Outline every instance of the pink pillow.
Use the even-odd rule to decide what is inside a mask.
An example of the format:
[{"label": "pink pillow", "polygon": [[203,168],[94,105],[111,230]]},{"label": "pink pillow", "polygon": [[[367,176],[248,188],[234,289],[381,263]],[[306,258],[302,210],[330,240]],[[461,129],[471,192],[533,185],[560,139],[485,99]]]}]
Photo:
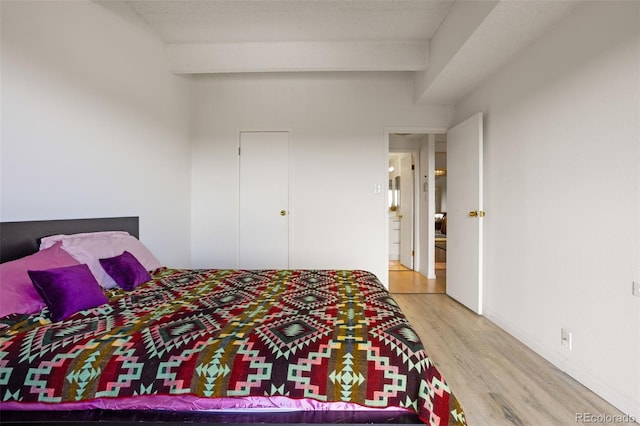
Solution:
[{"label": "pink pillow", "polygon": [[0,264],[0,317],[15,313],[28,314],[38,312],[46,305],[35,289],[27,272],[29,270],[41,270],[76,265],[80,263],[62,249],[62,243],[59,242],[48,248],[31,255],[12,261]]},{"label": "pink pillow", "polygon": [[100,264],[99,259],[104,258],[109,258],[120,255],[125,251],[130,252],[144,267],[148,272],[161,267],[160,261],[137,239],[124,231],[104,231],[106,232],[83,233],[68,235],[61,234],[43,238],[41,242],[40,249],[46,248],[60,241],[64,250],[81,263],[87,264],[93,274],[100,285],[105,288],[112,288],[118,285],[107,273]]}]

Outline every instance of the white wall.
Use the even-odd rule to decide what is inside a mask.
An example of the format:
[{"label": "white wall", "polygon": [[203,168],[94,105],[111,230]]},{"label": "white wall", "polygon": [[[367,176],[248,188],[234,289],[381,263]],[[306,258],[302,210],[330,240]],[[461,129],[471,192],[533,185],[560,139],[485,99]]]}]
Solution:
[{"label": "white wall", "polygon": [[[640,280],[640,2],[585,2],[554,30],[548,33],[457,107],[454,122],[459,122],[478,111],[485,112],[486,275],[485,280],[485,311],[487,316],[626,413],[640,419],[640,298],[631,296],[631,282]],[[561,348],[560,331],[563,326],[573,333],[573,351]]]},{"label": "white wall", "polygon": [[[194,81],[192,237],[193,266],[198,267],[235,267],[237,260],[238,129],[290,130],[292,186],[291,190],[292,250],[292,268],[357,268],[369,270],[384,279],[385,253],[384,226],[388,218],[386,200],[388,173],[384,150],[384,128],[390,126],[448,126],[453,109],[422,106],[413,104],[413,77],[407,73],[294,73],[290,74],[245,74],[196,77]],[[383,190],[378,194],[373,193],[377,184]]]},{"label": "white wall", "polygon": [[174,76],[167,71],[164,44],[143,26],[135,16],[120,4],[70,1],[42,2],[23,2],[1,1],[2,26],[1,147],[0,219],[4,221],[116,216],[125,215],[140,216],[141,239],[163,263],[172,266],[190,266],[189,220],[190,214],[189,78]]}]

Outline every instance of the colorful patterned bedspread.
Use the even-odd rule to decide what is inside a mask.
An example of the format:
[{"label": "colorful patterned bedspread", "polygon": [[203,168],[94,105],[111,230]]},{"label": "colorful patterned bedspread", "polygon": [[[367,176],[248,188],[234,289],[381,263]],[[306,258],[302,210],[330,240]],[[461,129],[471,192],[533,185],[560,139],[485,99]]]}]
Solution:
[{"label": "colorful patterned bedspread", "polygon": [[416,412],[425,423],[436,425],[465,424],[465,418],[458,402],[424,350],[422,343],[390,295],[373,274],[362,271],[308,270],[177,270],[164,268],[155,272],[151,281],[130,292],[112,292],[110,304],[77,313],[63,322],[50,323],[46,309],[39,315],[18,317],[8,329],[0,331],[0,406],[15,402],[61,403],[110,398],[126,398],[144,395],[193,395],[206,398],[254,396],[281,396],[328,401],[344,401],[370,407],[404,407]]}]

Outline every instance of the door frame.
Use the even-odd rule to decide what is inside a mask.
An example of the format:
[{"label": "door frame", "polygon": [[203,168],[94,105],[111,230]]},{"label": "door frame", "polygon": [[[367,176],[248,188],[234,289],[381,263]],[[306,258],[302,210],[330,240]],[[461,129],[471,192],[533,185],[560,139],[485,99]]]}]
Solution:
[{"label": "door frame", "polygon": [[[390,138],[392,134],[397,133],[432,134],[446,134],[448,127],[433,127],[411,126],[391,126],[383,128],[383,163],[381,169],[381,173],[383,185],[376,186],[385,189],[388,185],[388,177]],[[385,288],[389,289],[389,243],[390,237],[389,220],[386,191],[384,191],[385,197],[382,196],[380,213],[384,224],[384,244],[382,252],[383,276],[379,277]],[[415,193],[419,193],[420,179],[415,179],[414,183]],[[420,254],[417,246],[413,262],[415,266]],[[429,180],[433,179],[433,175],[434,171],[427,171]],[[419,161],[416,161],[416,173],[423,173],[419,169]],[[414,203],[414,212],[415,210],[418,203]],[[414,236],[418,231],[418,229],[414,229]]]},{"label": "door frame", "polygon": [[245,132],[288,132],[288,137],[288,216],[288,267],[292,269],[294,260],[293,254],[294,250],[293,244],[294,224],[295,219],[292,188],[294,175],[294,167],[292,154],[293,136],[293,132],[290,128],[252,127],[237,127],[235,130],[236,144],[236,174],[237,172],[236,187],[234,188],[235,196],[236,221],[235,228],[236,235],[235,256],[236,269],[240,264],[240,163],[240,152],[241,134]]}]

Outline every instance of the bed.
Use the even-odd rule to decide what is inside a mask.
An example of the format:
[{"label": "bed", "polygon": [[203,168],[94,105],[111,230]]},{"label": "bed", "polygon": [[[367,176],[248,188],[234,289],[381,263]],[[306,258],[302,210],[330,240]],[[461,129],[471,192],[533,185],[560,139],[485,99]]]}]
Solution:
[{"label": "bed", "polygon": [[[267,270],[175,269],[147,262],[140,242],[131,250],[104,260],[117,260],[118,272],[112,275],[108,261],[100,263],[116,280],[116,286],[94,285],[95,270],[81,296],[68,296],[48,280],[59,277],[59,271],[85,274],[92,265],[78,254],[77,264],[28,273],[45,304],[35,313],[13,313],[0,318],[0,420],[3,424],[72,422],[91,423],[213,423],[402,424],[465,425],[462,407],[426,353],[423,344],[389,293],[372,273],[358,270]],[[50,250],[63,248],[65,253],[74,251],[51,235],[78,235],[121,231],[138,240],[138,217],[25,222],[5,222],[0,225],[2,263],[4,267]],[[145,269],[133,287],[121,280],[134,269]],[[97,291],[92,307],[74,306],[70,312],[64,310]],[[8,283],[1,283],[3,293]]]}]

